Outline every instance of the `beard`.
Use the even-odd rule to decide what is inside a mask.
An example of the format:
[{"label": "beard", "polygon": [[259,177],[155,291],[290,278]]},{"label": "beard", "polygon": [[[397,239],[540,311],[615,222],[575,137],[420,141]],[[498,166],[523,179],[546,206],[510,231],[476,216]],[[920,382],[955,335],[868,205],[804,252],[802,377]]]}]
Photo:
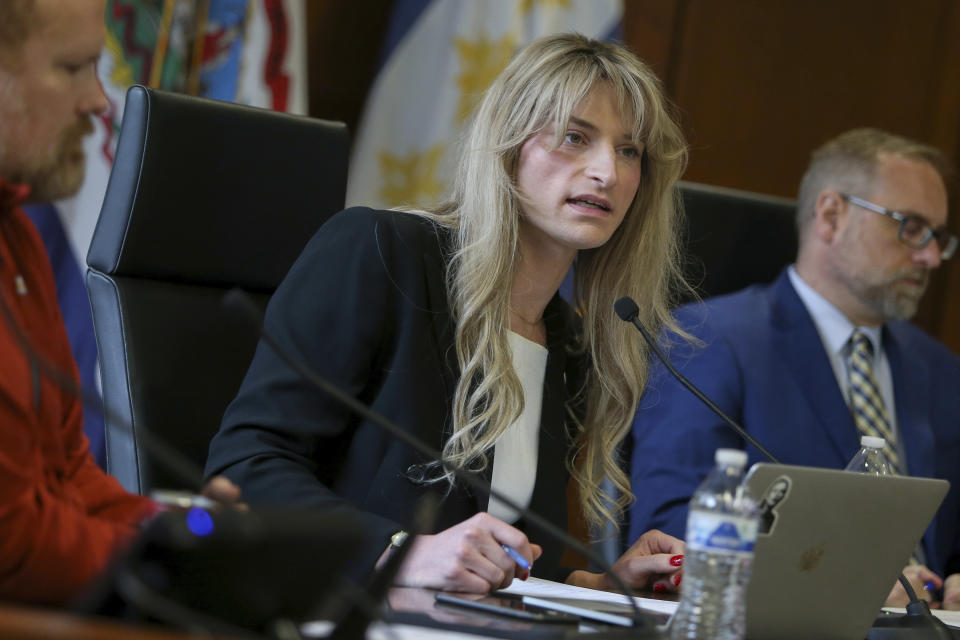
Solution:
[{"label": "beard", "polygon": [[31,189],[29,200],[33,202],[50,202],[68,197],[76,193],[82,184],[85,176],[85,155],[83,145],[84,138],[94,131],[90,116],[83,116],[75,123],[63,131],[56,143],[50,146],[47,152],[26,162],[15,170],[8,173],[5,177],[12,181],[28,185]]},{"label": "beard", "polygon": [[911,269],[906,269],[898,272],[878,283],[863,283],[861,293],[865,303],[886,321],[909,320],[916,312],[929,281],[929,272],[925,270]]}]

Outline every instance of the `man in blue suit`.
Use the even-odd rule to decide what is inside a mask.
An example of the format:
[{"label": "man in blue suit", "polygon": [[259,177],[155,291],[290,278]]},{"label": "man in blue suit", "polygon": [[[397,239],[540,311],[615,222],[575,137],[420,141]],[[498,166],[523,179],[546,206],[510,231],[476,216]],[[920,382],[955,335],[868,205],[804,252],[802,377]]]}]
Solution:
[{"label": "man in blue suit", "polygon": [[[888,454],[902,473],[948,479],[953,486],[922,541],[922,564],[904,570],[921,593],[928,582],[943,590],[942,606],[960,609],[960,357],[906,321],[914,314],[932,271],[956,251],[957,238],[947,231],[949,163],[937,149],[874,129],[856,129],[833,139],[815,152],[799,189],[797,221],[799,244],[797,261],[774,282],[678,309],[678,324],[702,342],[696,345],[672,335],[670,358],[679,369],[785,464],[843,468],[857,451],[865,428],[849,406],[861,384],[850,382],[852,341],[858,333],[870,365],[869,377],[891,446]],[[684,537],[689,498],[712,466],[717,447],[747,448],[751,464],[764,458],[660,368],[654,371],[635,420],[631,478],[637,500],[630,512],[630,539],[652,527]],[[898,585],[887,603],[906,601]]]}]

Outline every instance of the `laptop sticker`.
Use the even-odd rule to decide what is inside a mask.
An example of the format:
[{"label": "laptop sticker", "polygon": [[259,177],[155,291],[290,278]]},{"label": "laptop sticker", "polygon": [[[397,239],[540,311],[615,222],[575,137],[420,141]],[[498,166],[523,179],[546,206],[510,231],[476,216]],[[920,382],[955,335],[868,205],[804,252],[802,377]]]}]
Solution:
[{"label": "laptop sticker", "polygon": [[763,497],[758,507],[760,514],[758,535],[772,535],[776,526],[777,516],[777,506],[786,499],[790,492],[791,488],[791,481],[788,476],[782,475],[773,481],[764,493]]}]

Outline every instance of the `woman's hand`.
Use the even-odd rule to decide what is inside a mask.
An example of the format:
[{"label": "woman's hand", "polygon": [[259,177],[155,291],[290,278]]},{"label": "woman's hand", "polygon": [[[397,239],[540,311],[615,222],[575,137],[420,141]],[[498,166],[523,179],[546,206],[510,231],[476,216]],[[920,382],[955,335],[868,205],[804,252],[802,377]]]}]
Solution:
[{"label": "woman's hand", "polygon": [[[939,589],[943,584],[942,579],[935,573],[924,565],[908,565],[902,572],[920,599],[928,601],[932,601],[932,594],[924,587],[928,583],[933,583],[935,589]],[[910,601],[899,580],[897,580],[885,603],[886,607],[904,607]]]},{"label": "woman's hand", "polygon": [[[617,560],[611,569],[632,589],[651,589],[655,591],[676,591],[681,583],[683,556],[686,547],[683,541],[656,530],[650,530],[644,534]],[[599,574],[582,571],[574,571],[567,580],[569,584],[610,591],[620,591],[619,586],[606,574]]]},{"label": "woman's hand", "polygon": [[943,586],[943,593],[942,608],[948,610],[960,610],[960,573],[956,573],[947,577]]},{"label": "woman's hand", "polygon": [[[501,545],[507,545],[518,551],[531,565],[542,553],[540,546],[530,543],[522,532],[485,512],[481,512],[467,520],[436,534],[417,536],[397,575],[396,582],[399,586],[431,588],[452,591],[484,593],[508,586],[515,576],[525,580],[529,573],[508,556]],[[387,559],[388,549],[378,561],[378,567]]]}]

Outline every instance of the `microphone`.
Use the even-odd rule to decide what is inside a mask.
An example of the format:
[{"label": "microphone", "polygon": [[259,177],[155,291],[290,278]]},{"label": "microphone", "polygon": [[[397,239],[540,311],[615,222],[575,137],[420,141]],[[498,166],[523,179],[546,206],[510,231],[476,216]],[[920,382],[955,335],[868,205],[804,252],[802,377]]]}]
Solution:
[{"label": "microphone", "polygon": [[[943,638],[948,639],[956,637],[946,625],[932,614],[926,602],[918,598],[902,571],[897,578],[910,600],[906,608],[907,614],[901,618],[897,618],[882,626],[874,626],[868,634],[868,640],[896,640],[900,638]],[[678,381],[717,415],[739,435],[755,447],[768,459],[779,465],[780,461],[741,426],[724,412],[676,369],[649,334],[638,318],[639,308],[636,302],[628,295],[615,300],[614,309],[619,318],[634,325],[660,361]]]},{"label": "microphone", "polygon": [[690,391],[709,408],[720,417],[739,435],[755,447],[767,458],[771,461],[780,464],[779,460],[733,419],[728,416],[713,402],[687,379],[675,368],[652,338],[638,319],[639,309],[637,304],[632,298],[625,296],[615,301],[614,308],[616,313],[623,321],[632,323],[636,327],[652,350],[678,381]]},{"label": "microphone", "polygon": [[263,325],[261,313],[243,290],[236,288],[226,293],[222,301],[224,307],[235,312],[258,328],[260,337],[271,350],[304,379],[353,411],[429,459],[440,461],[444,468],[452,472],[456,479],[483,496],[494,498],[522,515],[524,519],[545,533],[585,556],[606,572],[623,592],[631,608],[634,627],[626,630],[609,630],[600,635],[591,633],[590,637],[599,639],[607,637],[657,638],[661,637],[650,617],[638,607],[633,597],[633,592],[600,555],[546,519],[492,488],[487,482],[464,469],[459,465],[444,459],[440,452],[345,392],[316,373],[302,361],[287,351]]}]

